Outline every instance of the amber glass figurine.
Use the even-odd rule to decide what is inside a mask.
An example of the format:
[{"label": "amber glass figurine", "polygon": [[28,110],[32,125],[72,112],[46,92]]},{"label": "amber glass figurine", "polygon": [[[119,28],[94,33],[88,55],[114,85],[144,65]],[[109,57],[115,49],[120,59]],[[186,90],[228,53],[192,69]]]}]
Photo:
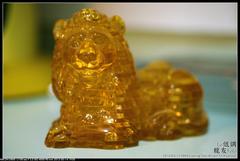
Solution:
[{"label": "amber glass figurine", "polygon": [[137,145],[138,143],[137,131],[138,127],[136,104],[135,98],[136,96],[136,74],[133,59],[124,37],[125,28],[124,23],[118,15],[111,18],[92,9],[83,9],[73,15],[70,19],[57,21],[54,27],[55,46],[52,67],[52,83],[54,92],[58,99],[62,102],[60,118],[54,121],[46,137],[45,144],[49,147],[61,148],[66,147],[87,147],[117,149]]},{"label": "amber glass figurine", "polygon": [[186,71],[181,69],[174,69],[171,65],[167,63],[162,61],[158,61],[150,64],[145,67],[138,72],[138,79],[140,84],[139,95],[140,93],[141,110],[140,117],[142,118],[141,123],[140,139],[149,140],[153,140],[158,139],[162,140],[175,139],[179,138],[183,136],[190,136],[203,134],[207,131],[208,121],[207,115],[204,111],[202,102],[203,96],[203,91],[197,79],[193,75]]},{"label": "amber glass figurine", "polygon": [[162,61],[152,63],[139,71],[137,76],[135,71],[134,62],[127,43],[124,38],[125,26],[123,21],[118,15],[111,18],[92,9],[84,9],[74,14],[71,18],[64,20],[58,20],[55,25],[53,32],[55,40],[55,45],[52,64],[52,81],[53,91],[62,104],[59,118],[53,122],[45,140],[45,144],[49,147],[61,148],[68,147],[87,147],[111,149],[118,149],[137,145],[139,139],[149,140],[160,139],[175,139],[184,136],[200,135],[207,131],[208,121],[207,115],[204,111],[202,102],[203,96],[203,91],[197,79],[187,71],[173,68],[170,64]]}]

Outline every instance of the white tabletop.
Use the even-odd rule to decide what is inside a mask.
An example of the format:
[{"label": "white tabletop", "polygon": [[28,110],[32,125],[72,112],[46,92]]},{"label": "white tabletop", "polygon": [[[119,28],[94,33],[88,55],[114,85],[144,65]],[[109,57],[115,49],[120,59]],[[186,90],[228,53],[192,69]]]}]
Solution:
[{"label": "white tabletop", "polygon": [[[89,148],[67,148],[61,149],[47,148],[44,144],[44,140],[53,120],[54,120],[59,116],[60,104],[54,96],[46,96],[23,99],[24,100],[5,101],[3,105],[3,146],[3,154],[4,158],[26,158],[30,157],[49,158],[61,157],[72,158],[117,158],[146,157],[150,158],[155,157],[237,157],[237,148],[233,146],[231,147],[232,142],[236,142],[237,125],[236,108],[236,92],[232,85],[232,79],[230,78],[209,76],[199,76],[205,90],[205,98],[204,105],[209,117],[210,122],[208,131],[205,135],[194,137],[182,138],[178,140],[168,141],[140,141],[138,146],[119,150],[105,150]],[[227,141],[230,147],[225,147],[225,154],[223,148]],[[219,148],[219,154],[215,152],[216,148]]]}]

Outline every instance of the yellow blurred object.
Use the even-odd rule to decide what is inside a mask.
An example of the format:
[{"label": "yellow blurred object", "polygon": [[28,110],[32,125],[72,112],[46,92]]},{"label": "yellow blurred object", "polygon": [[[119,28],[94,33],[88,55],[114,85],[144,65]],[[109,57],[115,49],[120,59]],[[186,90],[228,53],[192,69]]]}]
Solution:
[{"label": "yellow blurred object", "polygon": [[4,98],[9,98],[30,95],[45,92],[50,81],[50,67],[49,62],[47,58],[41,58],[37,47],[38,39],[37,32],[38,26],[37,11],[36,5],[28,4],[9,4],[8,17],[6,26],[4,30],[3,44],[4,48],[3,49],[4,71],[3,75],[4,79],[4,88],[3,92],[4,94]]},{"label": "yellow blurred object", "polygon": [[35,59],[30,59],[28,62],[19,64],[12,64],[11,66],[7,67],[4,68],[4,76],[3,80],[4,86],[3,92],[4,94],[4,98],[7,99],[26,96],[40,94],[46,93],[47,91],[48,86],[50,82],[50,60],[47,58],[33,58]]},{"label": "yellow blurred object", "polygon": [[37,50],[37,39],[38,41],[37,32],[38,25],[37,21],[37,17],[36,6],[31,4],[12,4],[9,6],[8,17],[6,27],[4,31],[4,36],[3,40],[4,46],[4,65],[8,65],[29,59],[35,55],[38,51]]}]

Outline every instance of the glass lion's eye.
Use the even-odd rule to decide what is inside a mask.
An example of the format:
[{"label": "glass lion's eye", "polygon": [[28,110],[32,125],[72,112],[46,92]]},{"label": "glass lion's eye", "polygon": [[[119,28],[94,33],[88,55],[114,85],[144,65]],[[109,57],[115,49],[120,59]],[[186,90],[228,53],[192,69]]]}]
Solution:
[{"label": "glass lion's eye", "polygon": [[69,46],[73,48],[75,48],[79,47],[81,42],[85,39],[85,34],[83,33],[77,33],[79,34],[72,35],[70,39],[69,40]]},{"label": "glass lion's eye", "polygon": [[94,33],[93,39],[96,44],[103,44],[107,42],[108,40],[108,39],[104,34],[98,33]]},{"label": "glass lion's eye", "polygon": [[71,42],[71,46],[75,48],[78,47],[79,47],[79,42],[76,40],[75,40]]},{"label": "glass lion's eye", "polygon": [[84,40],[85,37],[84,34],[79,34],[78,38],[80,42],[81,41]]}]

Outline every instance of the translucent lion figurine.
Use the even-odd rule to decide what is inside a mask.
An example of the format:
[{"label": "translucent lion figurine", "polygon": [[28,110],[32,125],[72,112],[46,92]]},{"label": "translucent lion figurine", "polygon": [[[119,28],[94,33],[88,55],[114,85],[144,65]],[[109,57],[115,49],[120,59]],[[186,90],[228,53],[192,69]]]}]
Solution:
[{"label": "translucent lion figurine", "polygon": [[109,18],[93,9],[84,9],[74,14],[71,18],[64,20],[58,20],[55,25],[53,32],[55,40],[55,45],[52,64],[52,82],[53,90],[56,96],[62,103],[60,114],[59,118],[53,122],[45,140],[45,144],[49,147],[61,148],[68,147],[86,147],[110,149],[118,149],[138,145],[138,140],[175,139],[185,136],[190,136],[203,134],[207,131],[208,123],[208,119],[203,107],[203,91],[201,86],[197,79],[190,73],[185,70],[180,69],[176,69],[166,62],[162,61],[151,63],[136,73],[132,55],[129,50],[128,44],[124,38],[125,28],[124,21],[118,16],[114,16]]},{"label": "translucent lion figurine", "polygon": [[128,47],[128,45],[124,38],[125,26],[123,21],[118,15],[111,18],[92,9],[83,9],[73,15],[70,19],[64,20],[58,20],[55,25],[53,32],[55,40],[55,46],[52,67],[52,80],[53,90],[58,99],[62,102],[60,118],[54,121],[49,131],[45,140],[45,144],[49,147],[61,148],[68,147],[90,147],[97,148],[116,149],[138,145],[137,129],[139,128],[136,103],[136,74],[133,59]]},{"label": "translucent lion figurine", "polygon": [[176,69],[166,62],[162,61],[157,61],[150,64],[138,71],[138,78],[140,85],[139,91],[140,97],[138,102],[141,102],[141,108],[140,117],[145,119],[141,119],[141,124],[140,139],[147,140],[157,140],[155,139],[164,140],[177,139],[183,136],[190,136],[203,134],[207,131],[208,123],[208,119],[203,107],[203,91],[201,86],[197,79],[190,73],[185,70],[181,69]]}]

